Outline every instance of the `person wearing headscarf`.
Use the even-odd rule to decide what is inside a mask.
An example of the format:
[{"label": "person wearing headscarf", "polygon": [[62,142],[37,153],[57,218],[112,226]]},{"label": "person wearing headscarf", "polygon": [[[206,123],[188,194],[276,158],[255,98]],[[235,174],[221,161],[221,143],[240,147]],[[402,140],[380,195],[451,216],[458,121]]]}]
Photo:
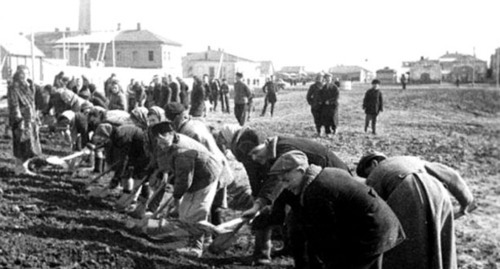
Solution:
[{"label": "person wearing headscarf", "polygon": [[120,110],[127,111],[127,102],[125,94],[121,91],[121,89],[117,83],[116,83],[111,86],[111,88],[109,98],[109,104],[108,106],[109,110]]},{"label": "person wearing headscarf", "polygon": [[22,163],[30,158],[41,154],[41,148],[39,134],[39,121],[36,110],[35,103],[35,89],[32,81],[28,79],[29,75],[29,70],[26,66],[20,65],[17,69],[7,93],[9,113],[9,124],[12,129],[13,139],[13,152],[16,159],[16,172],[23,172]]},{"label": "person wearing headscarf", "polygon": [[205,116],[205,89],[204,89],[202,80],[197,76],[192,77],[194,80],[192,89],[190,97],[191,105],[189,112],[189,116],[190,115],[194,117],[201,117]]},{"label": "person wearing headscarf", "polygon": [[148,118],[147,120],[148,114],[148,109],[144,107],[136,107],[131,111],[130,116],[131,119],[134,124],[144,130],[147,129],[148,125]]},{"label": "person wearing headscarf", "polygon": [[[440,163],[428,162],[412,156],[402,156],[388,157],[384,154],[379,152],[369,152],[361,158],[356,169],[357,175],[366,179],[366,184],[372,187],[387,203],[396,214],[402,225],[408,239],[396,248],[384,254],[384,268],[406,268],[453,269],[457,268],[457,258],[455,240],[455,224],[454,219],[469,212],[474,205],[474,198],[465,181],[454,169]],[[451,197],[455,197],[460,206],[454,210]]]},{"label": "person wearing headscarf", "polygon": [[144,149],[145,137],[144,131],[140,128],[134,125],[125,125],[116,127],[108,123],[103,123],[98,126],[92,139],[93,144],[97,146],[105,145],[106,161],[109,165],[114,164],[113,171],[116,173],[110,183],[110,189],[116,188],[121,182],[123,186],[123,193],[130,194],[133,187],[133,180],[138,180],[145,176],[147,172],[145,168],[149,162],[149,158]]}]

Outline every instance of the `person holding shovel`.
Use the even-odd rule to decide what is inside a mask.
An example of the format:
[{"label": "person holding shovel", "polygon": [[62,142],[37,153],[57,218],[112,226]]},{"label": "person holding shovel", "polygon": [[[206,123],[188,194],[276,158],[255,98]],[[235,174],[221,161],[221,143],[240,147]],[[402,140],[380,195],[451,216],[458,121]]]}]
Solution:
[{"label": "person holding shovel", "polygon": [[[372,187],[387,203],[392,209],[400,220],[408,239],[395,249],[384,255],[384,268],[415,268],[446,269],[457,268],[457,261],[455,239],[454,218],[465,214],[474,209],[473,196],[466,183],[456,171],[449,167],[439,163],[428,162],[412,156],[406,156],[388,157],[379,152],[369,152],[361,158],[357,167],[357,175],[366,179],[366,184]],[[460,207],[454,210],[451,201],[451,195],[458,200]]]},{"label": "person holding shovel", "polygon": [[[377,269],[382,267],[382,260],[383,254],[398,246],[405,238],[405,234],[397,217],[388,205],[377,194],[375,190],[356,180],[347,171],[336,168],[324,168],[310,163],[306,154],[302,151],[292,150],[279,157],[270,169],[269,174],[276,176],[284,188],[300,198],[297,206],[300,210],[295,211],[304,222],[304,232],[308,244],[317,255],[325,268]],[[400,268],[407,268],[403,263]]]},{"label": "person holding shovel", "polygon": [[109,185],[109,189],[117,188],[121,181],[123,188],[123,193],[128,196],[131,192],[134,184],[134,179],[139,179],[144,177],[148,171],[144,170],[149,162],[149,158],[145,151],[145,135],[142,129],[133,125],[124,125],[119,127],[115,127],[108,123],[103,123],[98,126],[92,139],[93,142],[96,146],[105,145],[106,158],[107,164],[115,164],[113,170],[115,174]]},{"label": "person holding shovel", "polygon": [[[173,207],[177,209],[180,221],[187,223],[197,223],[201,221],[207,221],[209,216],[211,207],[215,196],[219,179],[223,171],[223,164],[213,153],[209,152],[207,148],[198,142],[184,135],[176,133],[171,122],[168,121],[159,123],[151,127],[151,131],[157,150],[157,155],[156,160],[161,171],[164,171],[173,177],[174,185],[173,196],[174,200]],[[186,247],[177,250],[180,254],[197,257],[201,257],[203,253],[204,234],[197,234],[191,233],[189,241]]]}]

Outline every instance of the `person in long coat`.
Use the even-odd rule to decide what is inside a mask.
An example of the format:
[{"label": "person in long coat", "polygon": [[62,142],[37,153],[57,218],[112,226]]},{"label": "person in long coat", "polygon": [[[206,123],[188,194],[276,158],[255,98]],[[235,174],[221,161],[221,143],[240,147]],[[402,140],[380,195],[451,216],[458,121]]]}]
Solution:
[{"label": "person in long coat", "polygon": [[326,83],[320,92],[320,99],[322,100],[321,111],[320,115],[321,123],[325,128],[326,137],[330,137],[331,135],[336,133],[338,126],[338,106],[339,90],[337,86],[332,82],[332,76],[329,74],[325,74]]},{"label": "person in long coat", "polygon": [[319,93],[323,87],[323,77],[320,73],[316,77],[315,83],[311,85],[307,93],[306,98],[306,99],[308,103],[311,107],[311,111],[318,136],[322,135],[321,134],[321,125],[322,127],[320,115],[321,117],[321,106],[322,102],[321,97]]},{"label": "person in long coat", "polygon": [[271,105],[270,110],[271,118],[273,115],[275,103],[277,102],[277,93],[278,89],[277,85],[274,81],[274,77],[270,76],[269,80],[266,82],[262,89],[265,94],[264,104],[261,116],[265,116],[268,103]]},{"label": "person in long coat", "polygon": [[109,107],[108,105],[109,110],[119,110],[128,111],[127,106],[127,100],[125,94],[120,88],[118,84],[114,84],[111,89],[109,97]]},{"label": "person in long coat", "polygon": [[204,117],[206,112],[205,105],[205,88],[203,87],[203,83],[199,77],[195,76],[193,78],[194,80],[190,98],[191,105],[190,109],[189,114],[190,115],[194,117]]},{"label": "person in long coat", "polygon": [[179,102],[184,105],[186,109],[188,109],[190,105],[191,101],[190,103],[189,89],[188,85],[184,82],[182,78],[178,77],[176,77],[177,82],[178,80],[179,86]]},{"label": "person in long coat", "polygon": [[35,89],[33,83],[28,79],[29,73],[29,69],[25,66],[18,66],[16,73],[14,74],[12,83],[8,89],[9,124],[12,129],[13,139],[13,153],[16,158],[16,172],[21,172],[22,162],[30,158],[41,154],[41,144],[40,146],[38,119],[35,103]]},{"label": "person in long coat", "polygon": [[[297,207],[301,210],[294,210],[304,222],[305,235],[309,244],[322,262],[324,268],[377,269],[382,267],[382,259],[384,254],[392,249],[397,249],[399,244],[405,239],[405,234],[397,216],[378,194],[371,188],[356,180],[347,171],[336,168],[324,168],[310,163],[306,154],[302,151],[292,150],[279,157],[271,168],[269,174],[276,175],[286,189],[299,197]],[[407,268],[403,263],[400,268]]]},{"label": "person in long coat", "polygon": [[[399,218],[408,239],[396,248],[384,254],[384,269],[401,268],[453,269],[457,268],[457,261],[455,241],[454,217],[465,214],[473,204],[473,196],[465,182],[456,171],[449,167],[438,163],[428,162],[412,156],[400,156],[387,158],[384,154],[377,152],[372,152],[362,157],[357,168],[357,175],[367,178],[366,183],[373,188],[387,203]],[[450,192],[458,201],[461,206],[454,211],[451,199]]]}]

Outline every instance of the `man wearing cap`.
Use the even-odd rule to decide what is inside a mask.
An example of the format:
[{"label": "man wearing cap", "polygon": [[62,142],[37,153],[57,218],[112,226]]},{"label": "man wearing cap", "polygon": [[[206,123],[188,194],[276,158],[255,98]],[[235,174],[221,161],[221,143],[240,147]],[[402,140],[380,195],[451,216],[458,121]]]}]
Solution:
[{"label": "man wearing cap", "polygon": [[[361,177],[367,178],[366,183],[375,189],[381,198],[385,200],[398,217],[404,229],[408,239],[399,246],[384,255],[384,268],[417,268],[446,269],[457,268],[457,262],[455,240],[454,219],[474,209],[473,196],[466,183],[456,171],[449,167],[442,164],[424,161],[416,157],[408,156],[400,156],[388,158],[383,154],[378,152],[370,152],[362,157],[358,164],[356,172]],[[450,192],[458,201],[461,207],[454,210],[451,201]]]},{"label": "man wearing cap", "polygon": [[316,78],[315,83],[311,85],[307,93],[306,98],[306,99],[308,103],[311,107],[311,112],[313,116],[314,122],[316,128],[317,134],[319,137],[321,134],[321,119],[320,121],[321,105],[322,101],[321,99],[320,92],[323,86],[323,78],[321,74],[317,74]]},{"label": "man wearing cap", "polygon": [[[282,155],[270,169],[270,174],[276,175],[283,184],[284,188],[291,192],[299,198],[294,211],[304,223],[305,236],[309,245],[319,258],[326,268],[382,268],[382,254],[390,250],[403,241],[405,237],[402,227],[393,211],[377,194],[373,189],[357,181],[346,171],[336,168],[323,168],[310,163],[305,153],[296,150],[292,150]],[[407,268],[403,266],[399,268]]]},{"label": "man wearing cap", "polygon": [[277,102],[277,93],[278,89],[277,85],[274,81],[274,76],[271,75],[268,80],[265,84],[262,89],[265,94],[264,105],[261,115],[261,116],[265,116],[268,103],[272,104],[271,105],[270,110],[271,118],[273,115],[275,103]]},{"label": "man wearing cap", "polygon": [[221,209],[227,207],[226,194],[227,187],[233,180],[232,172],[228,161],[217,145],[216,141],[204,122],[194,119],[190,117],[182,104],[178,103],[169,103],[165,108],[165,114],[168,120],[172,122],[172,126],[177,133],[183,134],[191,138],[205,146],[211,153],[215,155],[224,166],[224,172],[219,179],[218,185],[219,183],[218,189],[211,213],[211,222],[215,225],[222,223]]},{"label": "man wearing cap", "polygon": [[326,73],[324,76],[326,82],[319,94],[322,102],[320,115],[321,123],[325,128],[326,137],[330,137],[336,133],[338,125],[338,108],[339,90],[337,86],[332,82],[332,78],[331,74]]},{"label": "man wearing cap", "polygon": [[371,120],[372,126],[372,133],[376,135],[376,123],[378,114],[383,111],[383,99],[381,91],[379,89],[380,82],[377,78],[372,81],[372,88],[366,91],[363,101],[363,108],[366,114],[364,131],[367,132],[367,128]]},{"label": "man wearing cap", "polygon": [[245,125],[248,117],[247,112],[248,114],[248,107],[249,99],[252,95],[252,91],[250,89],[243,81],[243,74],[238,72],[236,74],[236,82],[234,85],[234,111],[236,118],[241,126]]},{"label": "man wearing cap", "polygon": [[[160,170],[168,173],[173,176],[174,184],[174,189],[173,193],[174,201],[174,207],[178,209],[179,219],[184,222],[193,223],[207,220],[216,193],[218,182],[223,170],[223,165],[218,158],[200,143],[182,134],[175,133],[171,122],[162,122],[151,127],[151,131],[157,148],[157,162]],[[192,234],[186,248],[177,249],[178,252],[190,256],[201,257],[203,250],[204,235]]]},{"label": "man wearing cap", "polygon": [[[242,216],[251,217],[255,216],[257,212],[262,211],[258,219],[264,223],[273,218],[278,220],[272,221],[276,224],[283,224],[283,219],[278,216],[285,216],[285,205],[292,205],[297,203],[298,197],[291,195],[286,191],[281,192],[280,183],[275,176],[265,175],[270,168],[279,157],[288,152],[294,150],[300,150],[306,154],[310,163],[323,167],[335,167],[346,171],[350,173],[347,165],[343,162],[331,151],[325,146],[317,142],[305,139],[279,136],[269,138],[259,145],[255,147],[248,153],[254,162],[260,165],[253,167],[265,172],[258,178],[249,178],[253,191],[255,186],[259,186],[254,195],[256,199],[252,208],[244,212]],[[263,225],[260,227],[256,227],[256,242],[261,243],[261,245],[256,244],[256,258],[261,261],[270,260],[271,236],[271,231],[272,225]],[[299,218],[292,218],[290,225],[292,229],[291,239],[296,241],[292,243],[295,259],[297,263],[304,263],[303,256],[303,249],[299,248],[304,245],[303,240],[297,235],[301,233]],[[273,204],[272,212],[269,212],[269,205]]]},{"label": "man wearing cap", "polygon": [[123,189],[123,193],[130,194],[133,187],[133,180],[138,180],[146,175],[146,167],[149,162],[149,158],[145,151],[145,135],[142,129],[133,125],[126,125],[115,127],[108,123],[103,123],[98,126],[92,139],[93,144],[97,146],[105,145],[106,160],[108,164],[115,164],[112,170],[116,173],[110,183],[110,189],[116,188],[122,181]]},{"label": "man wearing cap", "polygon": [[230,113],[229,102],[229,85],[227,84],[227,80],[224,78],[223,77],[222,82],[220,88],[220,98],[222,110],[223,113]]}]

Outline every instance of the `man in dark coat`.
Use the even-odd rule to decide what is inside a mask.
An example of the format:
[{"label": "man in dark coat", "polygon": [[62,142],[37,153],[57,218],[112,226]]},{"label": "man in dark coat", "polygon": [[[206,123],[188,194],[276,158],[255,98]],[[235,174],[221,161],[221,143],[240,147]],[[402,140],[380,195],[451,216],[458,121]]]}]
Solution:
[{"label": "man in dark coat", "polygon": [[325,128],[326,137],[330,137],[331,135],[336,133],[338,125],[338,108],[339,90],[337,86],[332,82],[332,77],[328,72],[325,76],[326,83],[320,92],[320,98],[322,101],[321,111],[320,113],[321,123]]},{"label": "man in dark coat", "polygon": [[249,102],[252,96],[252,92],[248,86],[243,82],[243,73],[236,73],[236,82],[234,85],[234,111],[236,118],[241,126],[245,125],[248,117],[248,112]]},{"label": "man in dark coat", "polygon": [[299,198],[298,204],[299,210],[293,211],[301,215],[300,219],[304,220],[305,234],[309,244],[323,263],[325,268],[358,268],[369,269],[382,268],[382,255],[402,242],[405,237],[401,224],[392,210],[377,194],[373,189],[357,181],[345,171],[337,168],[322,168],[310,163],[305,153],[294,149],[281,156],[270,169],[270,174],[276,175],[286,188]]},{"label": "man in dark coat", "polygon": [[122,181],[123,189],[123,193],[130,194],[134,184],[130,179],[138,180],[145,176],[147,172],[145,169],[149,162],[149,158],[145,151],[146,136],[142,129],[134,125],[124,125],[119,127],[115,127],[108,123],[103,123],[98,126],[92,139],[93,144],[98,145],[105,145],[106,161],[109,165],[117,163],[113,168],[114,176],[110,183],[110,188],[116,188]]},{"label": "man in dark coat", "polygon": [[195,76],[193,78],[194,80],[190,98],[191,104],[189,115],[193,116],[194,117],[202,117],[206,116],[205,110],[205,90],[203,86],[203,83],[199,77]]},{"label": "man in dark coat", "polygon": [[371,120],[372,123],[372,133],[376,135],[376,123],[378,114],[383,111],[383,99],[381,91],[379,89],[380,81],[375,78],[372,82],[372,88],[366,91],[363,102],[363,108],[366,114],[364,131],[366,132],[369,124]]},{"label": "man in dark coat", "polygon": [[210,87],[211,93],[210,91],[211,97],[212,109],[215,113],[218,103],[220,88],[220,84],[218,79],[214,78],[212,78],[210,83]]},{"label": "man in dark coat", "polygon": [[225,78],[223,78],[222,81],[222,83],[220,87],[220,98],[222,110],[223,113],[230,113],[229,102],[229,86]]},{"label": "man in dark coat", "polygon": [[311,85],[307,93],[306,98],[306,99],[308,103],[311,107],[311,112],[313,116],[315,126],[316,126],[317,135],[320,136],[321,134],[321,119],[320,121],[321,105],[322,101],[321,99],[320,92],[323,87],[323,78],[321,74],[316,75],[316,79],[315,83]]},{"label": "man in dark coat", "polygon": [[188,86],[180,77],[176,77],[177,80],[179,84],[179,102],[184,105],[185,108],[188,109],[190,105],[189,91],[189,87]]},{"label": "man in dark coat", "polygon": [[169,84],[167,77],[163,77],[162,79],[161,88],[161,92],[159,98],[161,99],[157,100],[155,98],[155,105],[161,108],[165,107],[170,101],[172,96],[172,92],[170,87]]},{"label": "man in dark coat", "polygon": [[[358,176],[367,178],[365,183],[372,187],[387,203],[395,213],[403,226],[408,239],[399,246],[384,255],[384,268],[389,269],[401,268],[420,269],[457,269],[455,238],[454,219],[469,212],[474,208],[474,198],[465,181],[454,169],[439,163],[429,162],[410,156],[399,156],[387,158],[384,154],[377,152],[370,152],[362,157],[356,169]],[[450,197],[455,197],[460,206],[454,210]]]},{"label": "man in dark coat", "polygon": [[169,101],[174,103],[176,102],[180,102],[179,95],[179,84],[175,81],[173,80],[171,75],[169,75],[167,76],[169,84],[169,85],[171,92],[171,97]]},{"label": "man in dark coat", "polygon": [[262,89],[265,94],[264,105],[261,115],[261,116],[265,116],[268,103],[272,104],[271,105],[270,109],[271,117],[273,116],[274,108],[275,104],[277,100],[277,93],[278,89],[277,85],[274,81],[274,76],[270,76],[269,80],[266,82]]},{"label": "man in dark coat", "polygon": [[[255,216],[257,212],[261,212],[257,222],[264,223],[263,225],[256,225],[256,243],[254,255],[258,262],[270,262],[271,236],[272,224],[283,224],[283,220],[275,216],[284,216],[284,206],[280,208],[273,206],[273,211],[269,213],[269,206],[278,200],[282,201],[281,205],[291,205],[293,211],[299,197],[292,195],[286,191],[281,192],[281,187],[279,182],[276,177],[267,175],[267,173],[276,160],[281,156],[286,153],[293,150],[299,150],[305,153],[308,157],[310,163],[323,167],[335,167],[346,171],[350,173],[347,165],[331,151],[325,146],[317,142],[305,139],[279,136],[269,138],[265,141],[251,150],[248,154],[252,157],[253,162],[259,164],[253,167],[258,169],[259,178],[249,178],[252,188],[253,193],[256,198],[253,207],[243,213],[243,216],[250,217]],[[292,230],[291,235],[294,258],[297,264],[304,265],[304,239],[300,236],[302,232],[300,217],[294,216],[291,223],[289,225]],[[313,257],[309,257],[312,264],[314,264]],[[254,185],[257,192],[254,192]]]},{"label": "man in dark coat", "polygon": [[153,79],[154,80],[150,83],[149,90],[150,94],[151,92],[151,99],[153,100],[147,100],[149,101],[147,106],[148,108],[154,105],[156,105],[160,103],[162,98],[162,85],[158,76],[154,76]]}]

